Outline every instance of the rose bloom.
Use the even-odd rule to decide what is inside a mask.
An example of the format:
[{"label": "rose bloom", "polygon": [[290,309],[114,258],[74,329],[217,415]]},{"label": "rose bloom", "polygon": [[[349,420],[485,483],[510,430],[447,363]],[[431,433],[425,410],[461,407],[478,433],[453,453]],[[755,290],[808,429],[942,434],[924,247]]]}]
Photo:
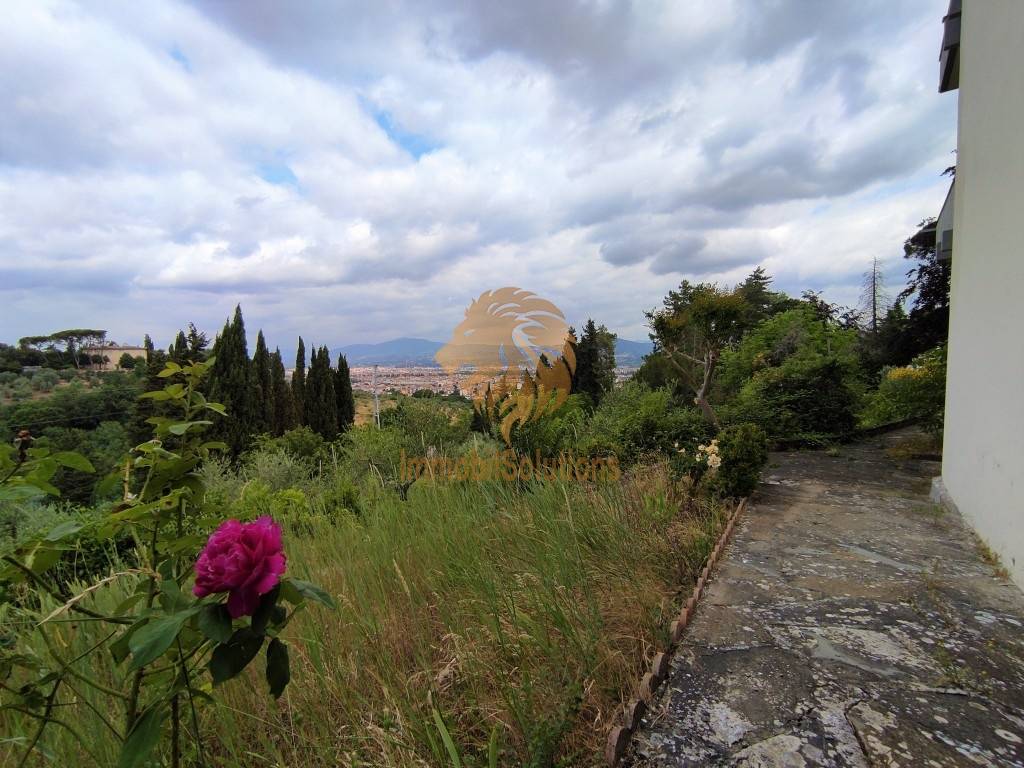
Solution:
[{"label": "rose bloom", "polygon": [[282,533],[280,527],[267,515],[249,523],[243,523],[233,519],[227,520],[211,536],[195,564],[196,582],[192,593],[201,598],[214,593],[229,592],[227,607],[232,618],[250,615],[257,609],[260,597],[273,589],[286,569],[286,558],[282,550]]}]

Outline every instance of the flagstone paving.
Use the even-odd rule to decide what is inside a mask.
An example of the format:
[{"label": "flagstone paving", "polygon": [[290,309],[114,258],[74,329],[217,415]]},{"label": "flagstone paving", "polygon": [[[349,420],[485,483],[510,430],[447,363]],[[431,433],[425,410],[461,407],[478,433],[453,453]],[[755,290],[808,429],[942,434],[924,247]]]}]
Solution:
[{"label": "flagstone paving", "polygon": [[668,679],[655,695],[625,762],[639,768],[670,766],[1024,766],[1024,595],[978,556],[974,538],[958,515],[938,508],[927,497],[931,478],[940,472],[937,462],[891,460],[884,448],[897,437],[886,436],[841,449],[838,456],[816,451],[773,454],[764,478],[675,656]]}]

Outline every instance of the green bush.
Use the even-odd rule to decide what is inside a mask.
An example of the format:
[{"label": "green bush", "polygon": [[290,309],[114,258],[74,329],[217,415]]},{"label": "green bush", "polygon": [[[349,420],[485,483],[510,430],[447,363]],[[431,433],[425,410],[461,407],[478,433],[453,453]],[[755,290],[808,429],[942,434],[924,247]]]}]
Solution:
[{"label": "green bush", "polygon": [[759,482],[761,473],[768,459],[767,436],[758,425],[747,423],[727,427],[718,435],[718,454],[721,459],[721,464],[714,476],[712,486],[715,491],[724,497],[740,497],[747,496],[755,490]]},{"label": "green bush", "polygon": [[608,393],[583,429],[579,442],[579,450],[586,455],[615,455],[623,465],[633,464],[646,453],[669,453],[677,445],[693,445],[712,436],[714,430],[696,408],[682,408],[675,404],[669,391],[665,389],[650,390],[640,382],[630,381]]},{"label": "green bush", "polygon": [[935,434],[941,433],[943,424],[946,376],[946,347],[943,345],[915,357],[908,366],[884,369],[878,390],[870,397],[867,407],[862,415],[862,425],[869,427],[909,419],[920,419],[926,431]]},{"label": "green bush", "polygon": [[0,385],[7,385],[12,383],[20,378],[20,374],[12,371],[0,371]]},{"label": "green bush", "polygon": [[267,435],[259,435],[255,441],[255,448],[262,450],[279,450],[294,458],[309,460],[314,460],[321,457],[326,445],[325,439],[316,432],[307,426],[301,426],[286,432],[278,437],[271,437]]},{"label": "green bush", "polygon": [[772,440],[794,439],[815,442],[848,435],[855,428],[857,396],[849,384],[841,364],[835,360],[805,360],[794,359],[778,367],[771,367],[760,371],[742,388],[734,410],[734,418],[740,422],[749,422],[759,425]]},{"label": "green bush", "polygon": [[438,451],[444,451],[459,444],[468,437],[471,414],[470,409],[439,402],[435,398],[425,399],[402,398],[396,408],[383,410],[381,414],[381,427],[395,427],[407,437],[407,450],[418,450],[421,454],[432,448]]}]

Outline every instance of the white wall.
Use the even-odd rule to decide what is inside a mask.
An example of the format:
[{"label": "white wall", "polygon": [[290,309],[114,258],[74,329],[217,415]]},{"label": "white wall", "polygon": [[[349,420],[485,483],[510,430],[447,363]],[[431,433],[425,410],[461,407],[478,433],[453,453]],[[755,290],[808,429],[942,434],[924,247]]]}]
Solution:
[{"label": "white wall", "polygon": [[1024,249],[1021,235],[1024,218],[1024,0],[968,0],[964,4],[960,47],[959,129],[954,220],[953,267],[943,479],[948,495],[977,531],[1001,557],[1018,585],[1024,586]]}]

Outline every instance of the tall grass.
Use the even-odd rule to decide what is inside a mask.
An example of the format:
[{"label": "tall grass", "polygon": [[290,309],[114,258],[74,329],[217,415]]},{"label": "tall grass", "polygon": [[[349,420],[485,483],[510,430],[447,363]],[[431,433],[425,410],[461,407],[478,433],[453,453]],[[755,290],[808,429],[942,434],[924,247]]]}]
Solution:
[{"label": "tall grass", "polygon": [[[665,632],[681,591],[690,586],[725,516],[708,502],[696,502],[674,488],[663,465],[638,468],[616,484],[593,486],[550,482],[516,485],[507,483],[415,484],[406,503],[388,494],[376,499],[358,517],[344,516],[311,532],[294,530],[286,538],[289,573],[321,583],[338,601],[339,610],[302,613],[285,631],[292,648],[292,683],[277,703],[267,698],[260,668],[219,689],[216,703],[198,702],[207,764],[222,766],[306,766],[589,765],[597,763],[606,729],[656,651],[665,647]],[[65,719],[87,743],[83,750],[66,728],[51,728],[39,752],[58,764],[115,764],[105,701],[71,690],[59,703]],[[102,637],[99,625],[78,620],[53,625],[50,649],[40,646],[26,650],[72,659]],[[34,721],[15,712],[0,716],[0,760],[12,763],[32,733]],[[134,586],[128,575],[86,599],[116,605]],[[106,661],[89,671],[119,689],[121,670]]]}]

